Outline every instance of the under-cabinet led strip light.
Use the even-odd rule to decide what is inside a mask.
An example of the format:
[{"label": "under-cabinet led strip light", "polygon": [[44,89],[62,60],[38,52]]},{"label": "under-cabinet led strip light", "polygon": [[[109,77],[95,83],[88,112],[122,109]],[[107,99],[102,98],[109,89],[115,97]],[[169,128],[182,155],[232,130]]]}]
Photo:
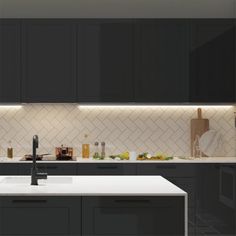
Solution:
[{"label": "under-cabinet led strip light", "polygon": [[18,109],[22,108],[22,105],[0,105],[0,110],[3,109]]}]

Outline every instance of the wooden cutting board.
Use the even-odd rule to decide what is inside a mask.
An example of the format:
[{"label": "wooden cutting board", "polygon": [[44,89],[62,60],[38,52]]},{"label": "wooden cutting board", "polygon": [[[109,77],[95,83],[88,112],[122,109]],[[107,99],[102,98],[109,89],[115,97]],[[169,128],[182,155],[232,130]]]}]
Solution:
[{"label": "wooden cutting board", "polygon": [[203,119],[202,116],[202,110],[203,109],[199,108],[197,110],[198,117],[196,119],[192,119],[191,122],[191,156],[193,156],[193,144],[195,140],[197,134],[200,138],[202,134],[209,130],[209,120],[207,119]]}]

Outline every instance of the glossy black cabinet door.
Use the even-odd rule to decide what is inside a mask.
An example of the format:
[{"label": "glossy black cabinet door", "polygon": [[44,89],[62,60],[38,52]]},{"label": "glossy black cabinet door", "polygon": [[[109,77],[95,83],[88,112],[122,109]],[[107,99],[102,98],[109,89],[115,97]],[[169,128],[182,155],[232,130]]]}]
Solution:
[{"label": "glossy black cabinet door", "polygon": [[133,67],[133,25],[130,21],[120,20],[88,21],[84,22],[78,22],[77,29],[77,53],[78,63],[77,61],[78,91],[78,102],[127,102],[134,101]]},{"label": "glossy black cabinet door", "polygon": [[178,20],[158,19],[156,20],[140,20],[136,25],[135,44],[135,101],[140,102],[169,103],[188,102],[189,100],[189,80],[188,76],[189,70],[189,22],[186,20]]},{"label": "glossy black cabinet door", "polygon": [[235,24],[234,20],[220,19],[209,19],[207,20],[202,19],[198,20],[192,20],[191,27],[191,45],[190,68],[190,93],[191,95],[190,102],[214,103],[235,102],[236,100],[236,95],[235,56]]},{"label": "glossy black cabinet door", "polygon": [[196,200],[197,204],[196,221],[196,235],[201,236],[219,235],[224,236],[232,236],[236,235],[236,164],[229,165],[225,164],[202,164],[198,166],[198,173],[197,180],[198,186],[196,194],[197,198]]},{"label": "glossy black cabinet door", "polygon": [[81,199],[78,197],[62,197],[64,198],[56,197],[0,197],[0,236],[11,235],[31,235],[44,236],[56,235],[69,236],[67,235],[80,236],[81,234]]},{"label": "glossy black cabinet door", "polygon": [[20,31],[20,20],[8,20],[0,19],[0,102],[7,102],[11,103],[16,102],[21,102],[21,61],[20,54],[21,50]]},{"label": "glossy black cabinet door", "polygon": [[76,102],[76,71],[75,67],[76,57],[76,46],[75,27],[69,20],[40,20],[27,20],[23,21],[22,30],[22,44],[23,42],[22,50],[23,62],[22,60],[23,70],[22,92],[24,102]]},{"label": "glossy black cabinet door", "polygon": [[82,197],[82,231],[83,229],[82,235],[87,236],[107,235],[112,236],[123,235],[121,236],[136,235],[144,236],[164,235],[169,236],[173,235],[177,236],[184,235],[184,197],[172,197],[164,196],[162,197]]}]

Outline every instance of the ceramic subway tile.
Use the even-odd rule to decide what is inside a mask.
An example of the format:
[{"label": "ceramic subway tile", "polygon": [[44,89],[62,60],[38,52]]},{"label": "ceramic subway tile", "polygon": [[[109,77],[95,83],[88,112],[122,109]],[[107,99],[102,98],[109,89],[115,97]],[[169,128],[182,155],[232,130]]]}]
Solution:
[{"label": "ceramic subway tile", "polygon": [[[128,109],[123,108],[113,109],[106,109],[100,108],[90,109],[78,109],[77,105],[71,104],[28,104],[16,111],[0,110],[0,130],[1,150],[0,155],[5,152],[5,148],[10,138],[14,147],[14,154],[21,155],[31,151],[32,136],[37,133],[40,138],[43,151],[48,152],[54,149],[55,145],[66,143],[75,147],[77,152],[80,153],[81,145],[85,133],[89,134],[91,146],[96,141],[104,141],[109,145],[108,152],[119,152],[128,150],[156,152],[158,151],[173,155],[190,155],[190,120],[196,117],[196,108],[168,108],[164,107],[152,108],[144,108],[138,109],[134,108]],[[236,132],[234,126],[234,121],[233,108],[220,109],[212,107],[203,109],[203,118],[210,118],[210,127],[220,132],[223,137],[223,151],[225,156],[235,156]]]}]

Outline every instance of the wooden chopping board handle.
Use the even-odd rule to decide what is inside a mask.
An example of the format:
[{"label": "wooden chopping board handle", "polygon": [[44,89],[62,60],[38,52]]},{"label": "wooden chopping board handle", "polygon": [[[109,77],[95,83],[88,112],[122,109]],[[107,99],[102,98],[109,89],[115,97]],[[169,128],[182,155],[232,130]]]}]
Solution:
[{"label": "wooden chopping board handle", "polygon": [[199,108],[197,110],[198,115],[198,119],[202,119],[202,110],[203,109]]}]

